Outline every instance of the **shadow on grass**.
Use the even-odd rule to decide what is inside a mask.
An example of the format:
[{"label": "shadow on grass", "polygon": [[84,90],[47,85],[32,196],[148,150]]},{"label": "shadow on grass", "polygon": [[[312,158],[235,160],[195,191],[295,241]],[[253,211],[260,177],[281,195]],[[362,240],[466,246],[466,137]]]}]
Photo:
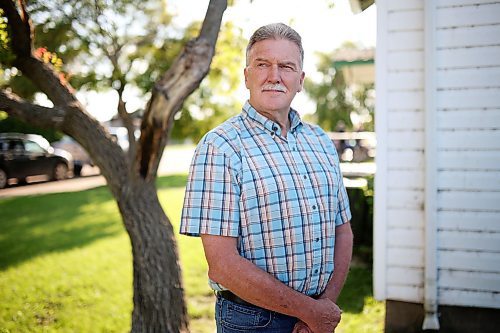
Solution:
[{"label": "shadow on grass", "polygon": [[344,287],[338,300],[338,305],[344,312],[357,313],[362,312],[365,304],[365,297],[373,296],[372,283],[372,270],[365,267],[355,266],[350,268],[350,271]]},{"label": "shadow on grass", "polygon": [[[15,198],[0,201],[0,207],[2,218],[0,224],[0,270],[19,264],[31,258],[53,252],[58,252],[85,245],[98,239],[118,234],[121,230],[118,212],[109,191],[104,187],[78,192],[52,194]],[[99,210],[105,210],[101,216]]]},{"label": "shadow on grass", "polygon": [[[0,201],[0,270],[4,270],[35,257],[49,253],[65,251],[74,248],[81,247],[100,239],[117,235],[125,232],[121,220],[117,206],[107,187],[99,187],[94,189],[76,192],[52,194],[5,199]],[[175,176],[160,177],[157,184],[158,188],[175,187],[185,187],[187,175],[173,175]]]}]

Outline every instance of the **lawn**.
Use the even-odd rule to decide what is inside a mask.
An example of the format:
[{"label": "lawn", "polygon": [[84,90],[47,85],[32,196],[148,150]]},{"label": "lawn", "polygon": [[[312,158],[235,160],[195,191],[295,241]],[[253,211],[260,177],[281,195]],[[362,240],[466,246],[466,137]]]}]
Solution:
[{"label": "lawn", "polygon": [[[0,200],[0,333],[16,332],[129,332],[132,306],[132,272],[130,243],[122,225],[116,205],[106,187],[72,193],[42,195]],[[178,242],[191,329],[193,333],[214,332],[213,311],[213,295],[206,282],[207,267],[199,239],[179,235]],[[352,269],[339,303],[344,312],[342,322],[336,332],[383,332],[384,307],[383,303],[373,300],[371,288],[371,269],[356,264]],[[160,199],[176,230],[178,229],[186,175],[161,177],[158,181]]]}]

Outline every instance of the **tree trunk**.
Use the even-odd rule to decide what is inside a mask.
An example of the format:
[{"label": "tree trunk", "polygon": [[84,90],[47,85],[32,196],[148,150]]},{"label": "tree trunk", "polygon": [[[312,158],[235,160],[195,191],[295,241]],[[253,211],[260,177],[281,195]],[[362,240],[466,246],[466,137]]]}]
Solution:
[{"label": "tree trunk", "polygon": [[184,101],[198,86],[209,70],[223,14],[227,6],[227,0],[211,0],[198,38],[189,42],[167,72],[157,81],[143,119],[141,138],[135,159],[129,160],[100,123],[86,112],[84,108],[78,101],[71,86],[60,77],[54,69],[33,54],[33,29],[23,1],[1,0],[0,7],[9,25],[9,44],[14,55],[13,64],[40,88],[55,105],[51,108],[30,104],[9,91],[0,90],[0,109],[31,124],[59,129],[73,137],[88,151],[106,179],[109,187],[118,204],[126,229],[130,237],[133,251],[134,309],[132,315],[132,332],[183,332],[188,330],[186,311],[176,244],[172,227],[159,202],[155,186],[156,173],[175,113],[179,111]]},{"label": "tree trunk", "polygon": [[124,219],[125,226],[131,240],[133,255],[133,267],[134,309],[132,315],[132,327],[131,332],[187,332],[187,313],[184,301],[184,296],[176,243],[172,227],[159,202],[154,182],[145,182],[140,180],[130,185],[130,191],[117,200],[121,214]]}]

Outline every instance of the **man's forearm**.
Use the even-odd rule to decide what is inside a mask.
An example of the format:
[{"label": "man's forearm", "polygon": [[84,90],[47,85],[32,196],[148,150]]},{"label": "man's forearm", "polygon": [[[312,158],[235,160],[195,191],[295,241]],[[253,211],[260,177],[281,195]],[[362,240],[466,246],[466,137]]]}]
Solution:
[{"label": "man's forearm", "polygon": [[298,292],[284,284],[246,259],[240,256],[236,249],[236,240],[229,237],[202,235],[203,244],[209,267],[209,277],[214,281],[224,286],[240,297],[257,306],[298,318],[318,332],[331,332],[340,320],[340,310],[331,300],[323,299],[317,300]]},{"label": "man's forearm", "polygon": [[213,280],[227,288],[240,297],[257,306],[281,313],[296,317],[304,315],[299,311],[306,307],[310,307],[313,299],[292,289],[268,273],[264,271],[237,253],[225,253],[224,258],[219,260],[209,260],[209,277]]},{"label": "man's forearm", "polygon": [[240,256],[236,258],[231,258],[223,264],[233,269],[224,269],[214,276],[210,274],[212,279],[218,282],[240,297],[257,306],[281,313],[296,317],[302,316],[301,311],[305,306],[309,306],[313,300],[309,297],[292,289],[268,273],[262,270],[246,259]]},{"label": "man's forearm", "polygon": [[321,296],[326,297],[336,303],[337,303],[337,299],[343,287],[349,270],[349,266],[352,258],[353,238],[352,230],[349,222],[337,227],[336,233],[334,259],[335,266],[334,271],[330,280],[328,283],[327,287]]}]

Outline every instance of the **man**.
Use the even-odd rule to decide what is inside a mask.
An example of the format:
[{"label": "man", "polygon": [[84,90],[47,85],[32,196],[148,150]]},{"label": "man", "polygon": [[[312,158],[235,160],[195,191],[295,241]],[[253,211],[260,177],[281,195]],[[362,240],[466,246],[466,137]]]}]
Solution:
[{"label": "man", "polygon": [[345,281],[352,253],[352,234],[349,222],[351,215],[337,155],[333,143],[320,128],[302,122],[297,112],[290,107],[295,94],[302,90],[304,78],[301,38],[293,29],[283,24],[271,24],[260,28],[252,35],[247,48],[247,65],[244,70],[245,84],[251,94],[240,115],[230,119],[207,134],[197,147],[190,170],[181,222],[181,233],[201,237],[209,267],[210,286],[217,292],[216,313],[217,332],[298,332],[331,333],[340,321],[341,311],[335,303]]}]

